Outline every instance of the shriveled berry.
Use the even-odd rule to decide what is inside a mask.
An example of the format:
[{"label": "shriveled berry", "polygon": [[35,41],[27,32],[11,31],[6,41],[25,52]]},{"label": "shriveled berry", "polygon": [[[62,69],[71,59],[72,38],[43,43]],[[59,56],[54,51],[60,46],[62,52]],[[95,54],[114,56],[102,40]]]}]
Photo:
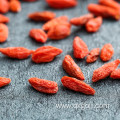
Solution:
[{"label": "shriveled berry", "polygon": [[29,57],[27,56],[30,56],[33,52],[33,50],[30,50],[23,47],[9,47],[5,48],[0,48],[0,52],[5,55],[11,58],[20,59],[25,59]]},{"label": "shriveled berry", "polygon": [[95,48],[91,50],[86,59],[86,62],[89,63],[95,62],[98,58],[100,53],[100,49],[99,48]]},{"label": "shriveled berry", "polygon": [[79,80],[75,78],[65,76],[63,77],[62,77],[61,81],[64,87],[65,87],[72,90],[83,93],[89,95],[94,95],[95,94],[95,90],[90,86],[84,82]]},{"label": "shriveled berry", "polygon": [[7,13],[9,10],[9,4],[8,0],[0,0],[0,13]]},{"label": "shriveled berry", "polygon": [[9,18],[1,14],[0,15],[0,23],[8,23],[10,21]]},{"label": "shriveled berry", "polygon": [[71,76],[76,78],[80,80],[84,80],[85,79],[83,74],[80,68],[74,61],[71,57],[70,55],[66,55],[63,61],[63,64],[62,65],[64,70]]},{"label": "shriveled berry", "polygon": [[95,82],[100,81],[98,80],[104,79],[109,76],[110,76],[111,73],[117,68],[120,63],[120,60],[118,59],[112,62],[108,63],[107,63],[103,65],[94,71],[93,74],[92,81]]},{"label": "shriveled berry", "polygon": [[89,52],[88,48],[85,42],[79,37],[75,37],[73,42],[73,46],[74,56],[76,58],[82,59],[87,56],[87,55]]},{"label": "shriveled berry", "polygon": [[57,93],[58,89],[58,86],[56,82],[43,79],[35,78],[31,78],[28,80],[32,87],[38,91],[41,92],[51,94],[53,94]]},{"label": "shriveled berry", "polygon": [[120,79],[120,69],[118,69],[114,70],[111,74],[110,77],[114,79]]},{"label": "shriveled berry", "polygon": [[109,61],[112,57],[114,53],[114,50],[111,44],[105,44],[101,50],[101,52],[100,57],[102,61]]},{"label": "shriveled berry", "polygon": [[0,77],[0,87],[2,87],[8,85],[11,81],[11,79],[3,77]]},{"label": "shriveled berry", "polygon": [[32,55],[32,61],[34,61],[36,63],[41,63],[54,61],[52,60],[58,55],[62,53],[62,50],[58,48],[51,46],[44,46],[42,47],[41,47],[35,50],[35,51]]}]

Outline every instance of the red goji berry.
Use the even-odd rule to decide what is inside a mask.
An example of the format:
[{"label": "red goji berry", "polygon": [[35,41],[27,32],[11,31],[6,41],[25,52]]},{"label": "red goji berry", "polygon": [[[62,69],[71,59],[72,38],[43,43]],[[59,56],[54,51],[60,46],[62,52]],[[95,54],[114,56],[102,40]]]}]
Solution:
[{"label": "red goji berry", "polygon": [[7,13],[9,10],[9,2],[6,0],[0,0],[0,13]]},{"label": "red goji berry", "polygon": [[17,0],[14,0],[10,1],[10,5],[9,3],[10,7],[10,11],[15,12],[20,12],[21,10],[21,3]]},{"label": "red goji berry", "polygon": [[0,77],[0,87],[2,87],[8,85],[11,81],[11,79],[3,77]]},{"label": "red goji berry", "polygon": [[1,23],[0,24],[0,43],[5,42],[7,40],[8,36],[9,33],[8,28],[5,24]]},{"label": "red goji berry", "polygon": [[56,82],[43,79],[35,78],[31,78],[28,80],[32,87],[38,91],[41,92],[51,94],[53,94],[57,93],[58,89],[58,86]]},{"label": "red goji berry", "polygon": [[70,20],[70,23],[76,26],[84,26],[90,19],[94,17],[94,15],[92,14],[87,14],[79,17],[73,18]]},{"label": "red goji berry", "polygon": [[63,64],[62,65],[64,70],[71,76],[76,78],[80,80],[84,80],[85,79],[83,74],[80,68],[74,61],[71,57],[70,55],[66,55],[63,61]]},{"label": "red goji berry", "polygon": [[114,79],[120,79],[120,69],[118,69],[114,70],[111,74],[110,77]]},{"label": "red goji berry", "polygon": [[120,60],[118,59],[112,62],[108,63],[107,63],[103,65],[94,71],[93,74],[92,81],[95,82],[100,81],[98,80],[104,79],[110,75],[118,66],[120,64]]},{"label": "red goji berry", "polygon": [[10,21],[9,18],[1,14],[0,15],[0,23],[8,23]]},{"label": "red goji berry", "polygon": [[31,29],[29,34],[31,38],[35,39],[37,42],[45,43],[47,40],[47,35],[43,30],[39,29]]},{"label": "red goji berry", "polygon": [[45,46],[41,47],[35,50],[35,51],[32,55],[32,61],[34,61],[36,63],[50,62],[53,61],[54,58],[58,55],[62,53],[62,50],[58,48],[51,46]]},{"label": "red goji berry", "polygon": [[86,62],[89,63],[95,62],[98,58],[99,57],[100,49],[99,48],[95,48],[91,50],[86,59]]},{"label": "red goji berry", "polygon": [[97,32],[100,28],[100,27],[102,24],[102,17],[100,16],[89,20],[86,24],[86,28],[87,32]]},{"label": "red goji berry", "polygon": [[105,18],[113,18],[117,20],[119,20],[120,18],[120,11],[107,6],[100,5],[96,4],[89,4],[88,6],[88,10],[96,16],[101,16]]},{"label": "red goji berry", "polygon": [[74,7],[78,4],[77,1],[78,0],[46,0],[46,1],[50,7],[57,9],[61,9]]},{"label": "red goji berry", "polygon": [[79,37],[75,37],[73,43],[74,57],[77,58],[82,59],[86,56],[88,55],[89,51],[87,46],[84,41],[80,38]]},{"label": "red goji berry", "polygon": [[20,59],[24,59],[29,57],[27,56],[30,56],[33,52],[33,50],[30,50],[23,47],[9,47],[5,48],[0,48],[0,52],[5,55],[11,58]]},{"label": "red goji berry", "polygon": [[55,25],[60,23],[62,21],[63,22],[64,21],[68,21],[68,17],[66,16],[61,16],[56,18],[55,18],[49,21],[43,25],[42,29],[46,31],[50,30],[50,28],[51,28]]},{"label": "red goji berry", "polygon": [[65,76],[63,77],[62,77],[61,81],[64,87],[65,87],[72,90],[83,93],[89,95],[94,95],[95,94],[95,90],[90,86],[84,82],[79,80],[75,78]]},{"label": "red goji berry", "polygon": [[100,57],[102,61],[109,61],[112,57],[114,53],[114,50],[111,44],[105,44],[101,50],[101,52]]}]

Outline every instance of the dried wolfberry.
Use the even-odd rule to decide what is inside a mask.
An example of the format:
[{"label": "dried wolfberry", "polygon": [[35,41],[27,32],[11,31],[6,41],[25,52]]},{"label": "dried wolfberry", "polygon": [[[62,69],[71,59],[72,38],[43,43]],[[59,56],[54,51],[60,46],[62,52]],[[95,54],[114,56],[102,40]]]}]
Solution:
[{"label": "dried wolfberry", "polygon": [[46,93],[53,94],[57,93],[58,89],[58,86],[56,82],[43,79],[35,78],[31,78],[28,80],[32,87],[38,91],[41,92]]},{"label": "dried wolfberry", "polygon": [[35,12],[28,15],[28,16],[31,20],[38,21],[38,22],[41,21],[45,21],[45,22],[50,20],[54,18],[55,18],[56,14],[53,12],[48,11],[45,11],[41,12]]},{"label": "dried wolfberry", "polygon": [[89,52],[88,48],[84,41],[79,37],[75,37],[73,42],[73,46],[74,56],[76,58],[82,59],[87,56],[87,55]]},{"label": "dried wolfberry", "polygon": [[8,85],[11,81],[11,79],[3,77],[0,77],[0,87],[2,87]]},{"label": "dried wolfberry", "polygon": [[80,68],[74,61],[71,57],[70,55],[66,55],[63,61],[63,64],[62,65],[64,70],[71,76],[76,78],[80,80],[84,80],[85,79],[83,74]]},{"label": "dried wolfberry", "polygon": [[94,15],[92,14],[87,14],[79,17],[73,18],[70,20],[70,23],[76,26],[84,26],[90,19],[94,17]]},{"label": "dried wolfberry", "polygon": [[6,0],[0,0],[0,13],[7,13],[9,10],[9,2]]},{"label": "dried wolfberry", "polygon": [[119,20],[120,18],[120,11],[107,6],[100,5],[96,4],[89,4],[88,6],[88,10],[96,16],[101,16],[105,18],[113,18],[117,20]]},{"label": "dried wolfberry", "polygon": [[0,15],[0,23],[8,23],[10,21],[9,18],[1,14]]},{"label": "dried wolfberry", "polygon": [[35,51],[32,55],[32,61],[34,61],[36,63],[50,62],[53,61],[54,58],[58,55],[62,53],[62,50],[58,48],[51,46],[45,46],[41,47],[35,50]]},{"label": "dried wolfberry", "polygon": [[114,70],[111,74],[110,77],[114,79],[120,79],[120,69],[118,69]]},{"label": "dried wolfberry", "polygon": [[5,48],[0,48],[0,52],[5,55],[11,58],[20,59],[25,59],[29,57],[27,56],[30,56],[33,52],[33,50],[30,50],[23,47],[9,47]]},{"label": "dried wolfberry", "polygon": [[112,57],[114,53],[114,50],[111,44],[105,44],[101,50],[101,52],[100,57],[102,61],[109,61]]},{"label": "dried wolfberry", "polygon": [[47,37],[53,40],[58,40],[63,39],[67,37],[71,34],[71,24],[70,24],[67,22],[63,21],[58,24],[52,26],[50,30],[49,30],[47,34],[49,36]]},{"label": "dried wolfberry", "polygon": [[50,28],[59,23],[62,21],[68,21],[68,17],[66,16],[61,16],[56,18],[55,18],[49,21],[43,25],[42,29],[46,31],[50,30]]},{"label": "dried wolfberry", "polygon": [[95,48],[91,50],[86,59],[86,62],[89,63],[95,62],[98,58],[99,57],[100,49],[99,48]]},{"label": "dried wolfberry", "polygon": [[21,3],[17,0],[14,0],[10,1],[10,11],[15,12],[20,12],[21,10]]},{"label": "dried wolfberry", "polygon": [[86,24],[86,28],[87,32],[97,32],[100,28],[100,27],[102,24],[102,17],[100,15],[99,17],[93,18],[89,20]]},{"label": "dried wolfberry", "polygon": [[40,42],[45,43],[47,40],[47,35],[43,30],[39,29],[31,29],[29,34],[31,38],[32,37],[34,39],[38,42]]},{"label": "dried wolfberry", "polygon": [[46,0],[46,1],[50,7],[57,9],[61,9],[74,7],[78,4],[77,1],[78,0]]},{"label": "dried wolfberry", "polygon": [[104,79],[110,75],[118,66],[120,64],[120,60],[118,59],[112,62],[108,63],[107,63],[103,65],[94,71],[93,74],[92,81],[95,82],[100,81],[98,80]]},{"label": "dried wolfberry", "polygon": [[62,77],[61,81],[64,87],[65,87],[72,90],[83,93],[89,95],[94,95],[95,94],[95,90],[90,86],[84,82],[79,80],[75,78],[65,76],[63,77]]},{"label": "dried wolfberry", "polygon": [[1,23],[0,24],[0,43],[5,42],[7,40],[8,36],[9,33],[8,28],[5,24]]}]

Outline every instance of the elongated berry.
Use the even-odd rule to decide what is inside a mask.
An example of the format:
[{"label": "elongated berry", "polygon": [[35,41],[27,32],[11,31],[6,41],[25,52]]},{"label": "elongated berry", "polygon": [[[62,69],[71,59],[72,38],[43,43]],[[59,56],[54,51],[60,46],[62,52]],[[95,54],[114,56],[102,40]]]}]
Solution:
[{"label": "elongated berry", "polygon": [[120,69],[118,69],[114,70],[111,74],[110,77],[114,79],[120,79]]},{"label": "elongated berry", "polygon": [[41,92],[51,94],[53,94],[57,93],[58,89],[58,86],[56,82],[43,79],[35,78],[31,78],[28,80],[32,87],[38,91]]},{"label": "elongated berry", "polygon": [[11,79],[3,77],[0,77],[0,87],[2,87],[8,85],[11,81]]},{"label": "elongated berry", "polygon": [[63,77],[62,77],[61,81],[64,87],[65,87],[74,91],[80,92],[88,95],[94,95],[95,94],[95,90],[90,86],[84,82],[79,80],[75,78],[65,76]]},{"label": "elongated berry", "polygon": [[0,15],[0,23],[8,23],[10,21],[9,18],[1,14]]},{"label": "elongated berry", "polygon": [[4,13],[3,14],[8,12],[9,10],[9,4],[8,0],[0,0],[0,13]]}]

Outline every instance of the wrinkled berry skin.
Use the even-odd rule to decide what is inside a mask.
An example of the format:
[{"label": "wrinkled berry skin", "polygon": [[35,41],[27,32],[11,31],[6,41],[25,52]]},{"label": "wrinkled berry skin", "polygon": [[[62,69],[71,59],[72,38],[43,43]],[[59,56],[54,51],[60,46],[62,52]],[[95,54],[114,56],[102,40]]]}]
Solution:
[{"label": "wrinkled berry skin", "polygon": [[86,28],[87,32],[97,32],[100,28],[102,24],[102,20],[103,22],[102,17],[99,16],[99,17],[94,18],[89,20],[86,24]]},{"label": "wrinkled berry skin", "polygon": [[63,64],[62,65],[64,70],[71,76],[76,78],[80,80],[84,80],[85,79],[83,74],[80,68],[74,61],[71,57],[70,55],[66,55],[63,61]]},{"label": "wrinkled berry skin", "polygon": [[114,53],[114,50],[111,44],[105,44],[101,50],[101,52],[100,56],[101,60],[105,62],[110,60],[112,57]]},{"label": "wrinkled berry skin", "polygon": [[58,55],[62,53],[62,50],[58,48],[51,46],[45,46],[41,47],[35,50],[35,51],[32,55],[32,61],[36,63],[41,63],[54,61],[52,60]]},{"label": "wrinkled berry skin", "polygon": [[58,89],[58,86],[56,82],[43,79],[35,78],[31,78],[28,80],[32,87],[38,91],[41,92],[51,94],[53,94],[57,93]]},{"label": "wrinkled berry skin", "polygon": [[87,56],[89,52],[88,48],[86,44],[81,38],[77,37],[75,37],[73,42],[73,46],[74,56],[76,58],[82,59]]},{"label": "wrinkled berry skin", "polygon": [[90,86],[84,82],[79,80],[75,78],[65,76],[63,77],[62,77],[61,81],[64,87],[68,88],[69,89],[74,91],[83,93],[89,95],[94,95],[95,94],[95,90]]},{"label": "wrinkled berry skin", "polygon": [[114,70],[111,74],[110,77],[114,79],[120,79],[120,69],[118,69]]},{"label": "wrinkled berry skin", "polygon": [[0,77],[0,87],[2,87],[8,85],[11,81],[11,79],[3,77]]},{"label": "wrinkled berry skin", "polygon": [[86,60],[87,63],[91,63],[95,62],[98,58],[100,53],[100,49],[99,48],[95,48],[91,50],[86,59]]},{"label": "wrinkled berry skin", "polygon": [[6,48],[0,48],[0,52],[5,55],[11,58],[18,59],[25,59],[29,57],[33,52],[33,50],[30,50],[23,47],[10,47]]},{"label": "wrinkled berry skin", "polygon": [[110,75],[118,66],[120,64],[120,60],[118,59],[112,62],[108,63],[107,63],[103,65],[94,71],[93,74],[92,81],[95,82],[100,81],[98,80],[104,79]]}]

